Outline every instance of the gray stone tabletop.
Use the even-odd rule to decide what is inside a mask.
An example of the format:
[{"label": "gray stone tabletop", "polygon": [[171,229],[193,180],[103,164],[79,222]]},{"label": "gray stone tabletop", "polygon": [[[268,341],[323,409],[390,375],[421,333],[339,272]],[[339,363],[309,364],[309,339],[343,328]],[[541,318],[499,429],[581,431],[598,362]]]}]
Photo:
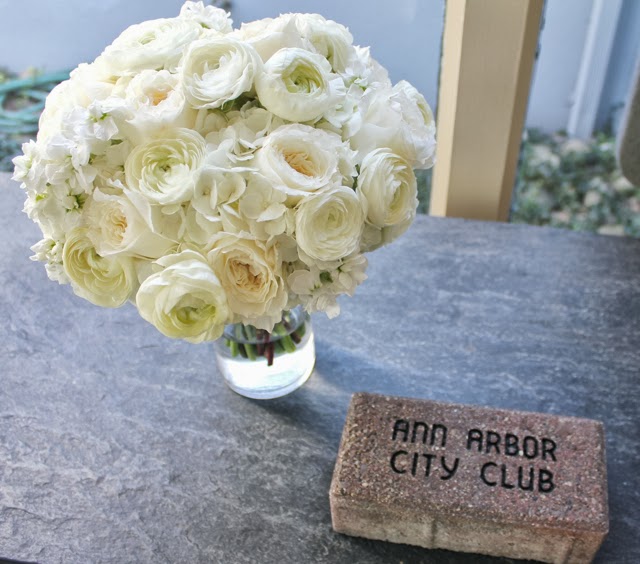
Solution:
[{"label": "gray stone tabletop", "polygon": [[421,217],[398,243],[370,255],[369,277],[353,298],[342,301],[342,314],[334,320],[314,315],[318,361],[309,383],[288,397],[264,402],[243,399],[227,389],[217,373],[211,344],[193,345],[164,338],[129,306],[116,310],[100,309],[74,296],[69,288],[48,281],[43,266],[29,261],[29,247],[38,240],[37,228],[21,213],[23,194],[5,175],[0,176],[0,359],[0,557],[43,563],[133,562],[140,563],[491,563],[505,560],[347,537],[332,531],[328,492],[350,394],[361,391],[600,419],[606,428],[611,530],[595,562],[640,563],[640,474],[638,470],[640,440],[640,241],[532,227]]}]

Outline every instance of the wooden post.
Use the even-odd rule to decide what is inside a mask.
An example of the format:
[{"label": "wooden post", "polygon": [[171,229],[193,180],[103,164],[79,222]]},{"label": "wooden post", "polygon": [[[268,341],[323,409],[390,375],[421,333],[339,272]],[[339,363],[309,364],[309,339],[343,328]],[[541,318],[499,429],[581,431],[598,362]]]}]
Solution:
[{"label": "wooden post", "polygon": [[430,214],[436,215],[507,221],[515,178],[518,156],[543,8],[543,0],[447,0],[438,108],[438,146],[432,186]]}]

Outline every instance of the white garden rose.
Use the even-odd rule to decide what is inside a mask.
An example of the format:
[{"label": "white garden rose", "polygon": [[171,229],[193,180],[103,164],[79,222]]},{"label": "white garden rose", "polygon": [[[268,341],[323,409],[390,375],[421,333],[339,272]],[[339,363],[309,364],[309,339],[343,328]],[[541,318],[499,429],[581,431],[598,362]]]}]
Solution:
[{"label": "white garden rose", "polygon": [[200,173],[200,168],[204,158],[206,145],[202,136],[190,129],[179,128],[165,132],[162,137],[137,146],[130,154],[125,164],[126,181],[129,188],[142,194],[152,202],[163,205],[183,203],[191,199]]},{"label": "white garden rose", "polygon": [[304,41],[296,24],[296,14],[283,14],[276,18],[267,18],[242,24],[238,31],[232,32],[235,37],[252,45],[261,58],[265,62],[281,49],[290,48],[300,48],[305,49],[310,47],[309,43]]},{"label": "white garden rose", "polygon": [[256,51],[248,44],[228,36],[218,37],[214,36],[204,38],[191,44],[188,49],[183,60],[181,75],[186,97],[190,104],[196,109],[219,108],[226,102],[233,100],[242,94],[252,89],[255,77],[261,73],[262,63]]},{"label": "white garden rose", "polygon": [[196,22],[205,29],[214,31],[222,34],[226,34],[232,32],[232,21],[229,17],[228,13],[221,9],[213,6],[205,6],[202,1],[195,2],[193,1],[187,1],[181,8],[179,18]]},{"label": "white garden rose", "polygon": [[131,258],[119,256],[103,257],[99,255],[90,239],[86,228],[76,228],[68,233],[62,253],[64,270],[76,294],[99,306],[112,308],[121,306],[131,297],[137,282]]},{"label": "white garden rose", "polygon": [[273,327],[281,318],[283,309],[287,303],[288,297],[286,288],[281,272],[281,263],[276,247],[259,240],[248,234],[237,234],[221,233],[214,238],[212,250],[208,253],[207,257],[226,292],[230,308],[237,320],[254,325],[257,328],[271,331]]},{"label": "white garden rose", "polygon": [[331,20],[327,20],[318,14],[297,14],[296,23],[303,36],[319,54],[326,58],[335,72],[343,72],[352,58],[356,56],[352,45],[353,37],[346,27]]},{"label": "white garden rose", "polygon": [[118,76],[133,75],[145,69],[166,69],[172,71],[176,69],[186,47],[194,41],[198,39],[203,29],[199,23],[193,20],[174,18],[169,19],[157,19],[130,26],[110,45],[96,61],[112,74]]},{"label": "white garden rose", "polygon": [[162,270],[148,277],[141,285],[136,296],[136,304],[141,316],[168,337],[181,338],[194,343],[214,340],[220,337],[228,320],[229,314],[226,295],[217,277],[203,256],[194,251],[187,250],[180,253],[168,255],[155,262]]},{"label": "white garden rose", "polygon": [[75,88],[71,80],[66,80],[54,87],[47,97],[44,109],[39,117],[38,133],[37,137],[39,142],[43,143],[48,139],[58,134],[62,125],[62,119],[64,114],[72,110],[74,106],[74,101],[72,92]]},{"label": "white garden rose", "polygon": [[[118,254],[150,259],[157,259],[170,252],[177,244],[159,233],[155,233],[152,227],[145,219],[151,213],[148,202],[138,194],[130,194],[114,195],[95,190],[84,215],[86,219],[87,233],[97,252],[103,257]],[[138,207],[131,200],[136,200]]]},{"label": "white garden rose", "polygon": [[259,100],[266,109],[285,120],[301,122],[317,120],[333,106],[340,103],[345,94],[344,84],[339,76],[332,74],[329,62],[323,56],[298,48],[279,49],[265,64],[263,72],[256,76],[256,90]]},{"label": "white garden rose", "polygon": [[351,138],[351,147],[358,151],[359,160],[363,159],[365,155],[378,148],[387,148],[408,161],[412,168],[425,169],[433,165],[435,154],[435,125],[431,111],[424,98],[411,88],[407,88],[407,83],[398,83],[393,89],[373,90],[365,92],[361,104],[361,127]]},{"label": "white garden rose", "polygon": [[385,149],[377,149],[366,156],[362,163],[357,189],[367,202],[367,222],[377,228],[382,229],[393,226],[399,229],[398,235],[410,225],[415,217],[418,202],[416,178],[408,162],[401,157]]},{"label": "white garden rose", "polygon": [[304,196],[332,184],[348,183],[355,171],[351,152],[338,135],[301,124],[291,124],[280,127],[267,136],[262,147],[255,154],[255,164],[260,173],[272,183],[273,187],[287,195],[290,202],[294,203]]},{"label": "white garden rose", "polygon": [[296,228],[295,235],[300,249],[304,254],[300,256],[305,262],[314,261],[325,262],[339,260],[359,250],[365,215],[361,198],[350,188],[340,186],[336,186],[311,195],[302,200],[296,211]]},{"label": "white garden rose", "polygon": [[[130,137],[134,137],[140,142],[153,135],[155,131],[165,128],[174,128],[191,127],[195,124],[196,112],[187,106],[178,75],[165,70],[143,70],[127,82],[124,92],[124,104],[123,113],[126,112],[126,122],[121,125],[124,133]],[[133,129],[136,135],[132,134],[131,129]]]}]

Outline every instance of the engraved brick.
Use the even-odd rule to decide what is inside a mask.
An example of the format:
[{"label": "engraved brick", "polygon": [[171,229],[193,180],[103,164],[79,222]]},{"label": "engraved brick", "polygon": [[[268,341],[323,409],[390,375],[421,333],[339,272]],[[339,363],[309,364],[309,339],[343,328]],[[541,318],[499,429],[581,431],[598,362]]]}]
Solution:
[{"label": "engraved brick", "polygon": [[608,515],[604,431],[601,423],[593,420],[358,393],[353,396],[344,429],[330,492],[333,529],[345,534],[421,546],[557,563],[584,563],[592,560],[608,531]]}]

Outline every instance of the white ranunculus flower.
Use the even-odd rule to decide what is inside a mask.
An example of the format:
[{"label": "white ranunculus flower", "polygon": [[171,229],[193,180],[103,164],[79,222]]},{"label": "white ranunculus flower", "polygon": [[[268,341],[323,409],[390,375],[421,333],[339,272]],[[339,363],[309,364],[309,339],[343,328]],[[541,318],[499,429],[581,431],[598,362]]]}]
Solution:
[{"label": "white ranunculus flower", "polygon": [[137,282],[131,258],[119,256],[103,257],[99,255],[90,239],[86,228],[74,228],[67,236],[62,253],[64,270],[76,294],[99,306],[106,307],[118,307],[124,304],[130,297],[134,291]]},{"label": "white ranunculus flower", "polygon": [[387,148],[407,160],[412,168],[423,169],[429,168],[433,165],[435,154],[435,124],[430,108],[422,96],[405,82],[400,82],[393,89],[369,90],[364,94],[361,104],[361,127],[350,139],[352,148],[358,151],[360,161],[370,152],[381,147]]},{"label": "white ranunculus flower", "polygon": [[296,22],[304,38],[308,40],[315,50],[329,61],[334,71],[343,72],[349,62],[356,55],[353,46],[353,37],[346,27],[331,20],[327,20],[318,14],[297,14]]},{"label": "white ranunculus flower", "polygon": [[236,315],[237,320],[251,324],[258,328],[270,331],[281,318],[282,312],[288,301],[286,286],[281,274],[281,263],[276,247],[259,240],[248,234],[237,234],[221,233],[214,238],[212,250],[208,253],[207,257],[226,292],[231,311]]},{"label": "white ranunculus flower", "polygon": [[185,339],[194,343],[214,340],[220,337],[229,318],[229,312],[225,292],[215,274],[203,256],[194,251],[187,250],[180,253],[168,255],[155,262],[162,270],[148,277],[141,285],[136,296],[136,304],[141,316],[168,337]]},{"label": "white ranunculus flower", "polygon": [[117,76],[134,75],[145,69],[166,69],[172,71],[176,69],[186,47],[194,41],[198,39],[203,29],[199,23],[193,20],[177,18],[151,20],[130,26],[110,45],[104,51],[97,61],[110,73]]},{"label": "white ranunculus flower", "polygon": [[296,211],[296,239],[301,250],[308,257],[300,256],[307,263],[309,258],[313,261],[327,262],[339,260],[359,250],[365,215],[361,198],[350,188],[340,186],[336,186],[311,195],[302,200]]},{"label": "white ranunculus flower", "polygon": [[132,190],[140,193],[154,203],[165,205],[182,203],[191,199],[200,173],[200,169],[204,158],[206,146],[204,139],[197,132],[184,128],[178,128],[164,133],[162,138],[152,140],[133,149],[125,163],[125,172],[127,184]]},{"label": "white ranunculus flower", "polygon": [[181,73],[185,94],[190,104],[196,109],[216,108],[252,89],[255,77],[261,73],[262,63],[256,51],[248,44],[228,36],[220,37],[205,37],[191,44],[188,49],[183,60]]},{"label": "white ranunculus flower", "polygon": [[186,20],[195,21],[205,29],[212,30],[224,34],[232,32],[232,21],[229,16],[230,14],[219,8],[212,6],[205,6],[202,1],[195,2],[193,1],[187,1],[181,8],[179,17]]},{"label": "white ranunculus flower", "polygon": [[346,90],[341,78],[331,72],[331,66],[327,60],[320,55],[298,48],[279,49],[264,65],[264,72],[256,76],[256,92],[262,105],[277,116],[289,121],[302,122],[317,120],[333,106],[339,104],[344,97]]},{"label": "white ranunculus flower", "polygon": [[279,49],[292,48],[309,49],[311,45],[304,41],[296,24],[296,14],[284,14],[274,19],[268,18],[242,24],[239,30],[232,33],[237,38],[252,45],[258,53],[263,61],[267,62]]},{"label": "white ranunculus flower", "polygon": [[[415,217],[418,203],[416,178],[408,162],[399,156],[385,149],[378,149],[367,155],[363,161],[357,186],[357,190],[366,201],[367,219],[368,224],[382,231],[380,244],[385,244],[402,234],[411,224]],[[368,244],[375,247],[374,241]]]},{"label": "white ranunculus flower", "polygon": [[355,174],[352,153],[338,135],[301,124],[290,124],[278,128],[267,137],[262,147],[256,152],[254,163],[260,173],[272,183],[273,187],[285,193],[291,203],[295,203],[302,197],[319,190],[331,184],[349,183]]},{"label": "white ranunculus flower", "polygon": [[[150,213],[146,199],[137,194],[131,194],[114,195],[95,190],[91,199],[85,207],[84,218],[88,231],[88,236],[99,254],[104,257],[116,254],[122,254],[141,258],[156,259],[171,251],[176,246],[175,242],[158,233],[154,233],[144,216]],[[129,198],[136,199],[138,206],[143,207],[141,212]]]}]

